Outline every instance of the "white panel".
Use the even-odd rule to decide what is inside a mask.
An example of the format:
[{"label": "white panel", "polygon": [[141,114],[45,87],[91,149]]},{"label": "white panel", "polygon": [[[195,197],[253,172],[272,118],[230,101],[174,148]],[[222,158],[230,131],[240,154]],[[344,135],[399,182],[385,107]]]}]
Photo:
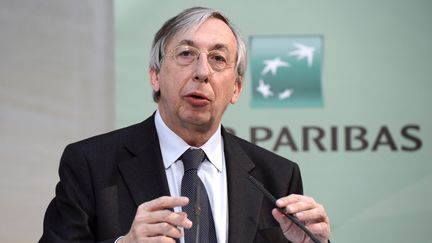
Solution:
[{"label": "white panel", "polygon": [[55,185],[58,180],[57,170],[60,156],[64,147],[69,143],[99,133],[112,130],[114,126],[114,83],[113,60],[113,18],[112,1],[101,0],[71,1],[45,0],[11,0],[0,2],[0,175],[0,242],[36,242],[41,235],[44,211],[54,194]]}]

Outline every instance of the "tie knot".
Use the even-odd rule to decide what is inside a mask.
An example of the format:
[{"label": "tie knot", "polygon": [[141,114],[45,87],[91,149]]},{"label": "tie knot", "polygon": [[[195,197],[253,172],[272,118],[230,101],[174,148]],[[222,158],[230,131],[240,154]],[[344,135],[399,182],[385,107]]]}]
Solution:
[{"label": "tie knot", "polygon": [[201,163],[205,158],[205,152],[201,149],[193,149],[189,148],[182,156],[182,160],[184,165],[184,170],[185,172],[189,170],[195,169],[196,170],[198,169]]}]

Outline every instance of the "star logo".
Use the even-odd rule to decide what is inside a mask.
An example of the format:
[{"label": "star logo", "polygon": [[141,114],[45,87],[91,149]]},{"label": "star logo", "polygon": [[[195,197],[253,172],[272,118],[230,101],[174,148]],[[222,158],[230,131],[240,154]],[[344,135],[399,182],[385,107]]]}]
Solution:
[{"label": "star logo", "polygon": [[281,61],[282,60],[278,57],[275,58],[270,60],[265,60],[262,62],[266,65],[262,72],[262,75],[266,75],[270,70],[273,75],[276,75],[277,69],[279,67],[289,67],[290,65],[289,63]]},{"label": "star logo", "polygon": [[271,89],[269,84],[265,84],[264,81],[265,80],[260,79],[259,82],[259,86],[257,86],[256,90],[262,94],[263,96],[263,97],[267,98],[269,96],[273,95],[272,91],[269,89]]},{"label": "star logo", "polygon": [[311,66],[313,61],[313,57],[315,49],[314,47],[309,47],[305,45],[297,43],[294,43],[294,45],[297,49],[289,53],[290,56],[297,56],[297,60],[301,60],[305,58],[307,58],[308,66]]},{"label": "star logo", "polygon": [[283,92],[279,93],[279,100],[281,100],[289,98],[294,91],[293,89],[285,89]]},{"label": "star logo", "polygon": [[273,36],[271,37],[259,36],[250,38],[250,48],[252,80],[252,107],[321,107],[323,104],[321,86],[321,71],[323,38],[320,36]]}]

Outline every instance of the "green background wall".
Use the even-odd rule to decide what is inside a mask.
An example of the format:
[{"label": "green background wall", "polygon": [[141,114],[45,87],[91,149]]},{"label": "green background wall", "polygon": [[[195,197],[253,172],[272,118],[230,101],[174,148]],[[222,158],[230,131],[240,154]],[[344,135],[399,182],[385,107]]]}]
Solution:
[{"label": "green background wall", "polygon": [[[120,0],[115,2],[116,36],[116,125],[121,127],[141,121],[151,114],[157,106],[152,101],[148,75],[148,59],[151,42],[154,34],[166,20],[185,8],[198,5],[216,8],[224,12],[240,30],[246,41],[253,35],[322,35],[324,39],[323,73],[322,78],[324,105],[320,108],[279,108],[275,109],[251,108],[250,69],[246,78],[241,101],[228,109],[223,124],[235,130],[236,134],[250,140],[250,127],[269,127],[274,135],[268,140],[257,144],[272,150],[283,127],[288,128],[300,149],[294,152],[289,146],[280,146],[276,152],[299,163],[302,171],[306,193],[325,205],[331,221],[333,242],[432,242],[430,238],[432,211],[431,113],[432,71],[432,2],[419,0],[407,1],[344,1],[340,0],[322,1],[163,1]],[[346,151],[344,147],[344,128],[348,126],[361,126],[367,129],[368,148],[359,151]],[[317,126],[325,131],[324,143],[327,151],[320,151],[313,145],[307,152],[301,149],[302,140],[301,129],[306,126]],[[413,146],[413,141],[405,138],[400,131],[407,125],[417,125],[421,129],[411,133],[422,142],[420,149],[410,152],[401,150],[402,146]],[[387,128],[396,145],[396,150],[383,143],[374,151],[372,147],[382,126]],[[331,127],[337,127],[338,148],[335,152],[330,149],[330,137]]]}]

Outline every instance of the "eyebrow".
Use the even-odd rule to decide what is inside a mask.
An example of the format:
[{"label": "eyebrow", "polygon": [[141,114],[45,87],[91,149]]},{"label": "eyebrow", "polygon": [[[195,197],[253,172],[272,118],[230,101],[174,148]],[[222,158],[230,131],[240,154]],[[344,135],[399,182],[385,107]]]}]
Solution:
[{"label": "eyebrow", "polygon": [[[220,43],[218,43],[214,45],[210,50],[217,50],[226,49],[224,50],[229,51],[229,49],[226,44]],[[187,39],[183,39],[177,44],[180,45],[187,45],[195,47],[197,47],[197,46],[194,42],[194,41]]]}]

